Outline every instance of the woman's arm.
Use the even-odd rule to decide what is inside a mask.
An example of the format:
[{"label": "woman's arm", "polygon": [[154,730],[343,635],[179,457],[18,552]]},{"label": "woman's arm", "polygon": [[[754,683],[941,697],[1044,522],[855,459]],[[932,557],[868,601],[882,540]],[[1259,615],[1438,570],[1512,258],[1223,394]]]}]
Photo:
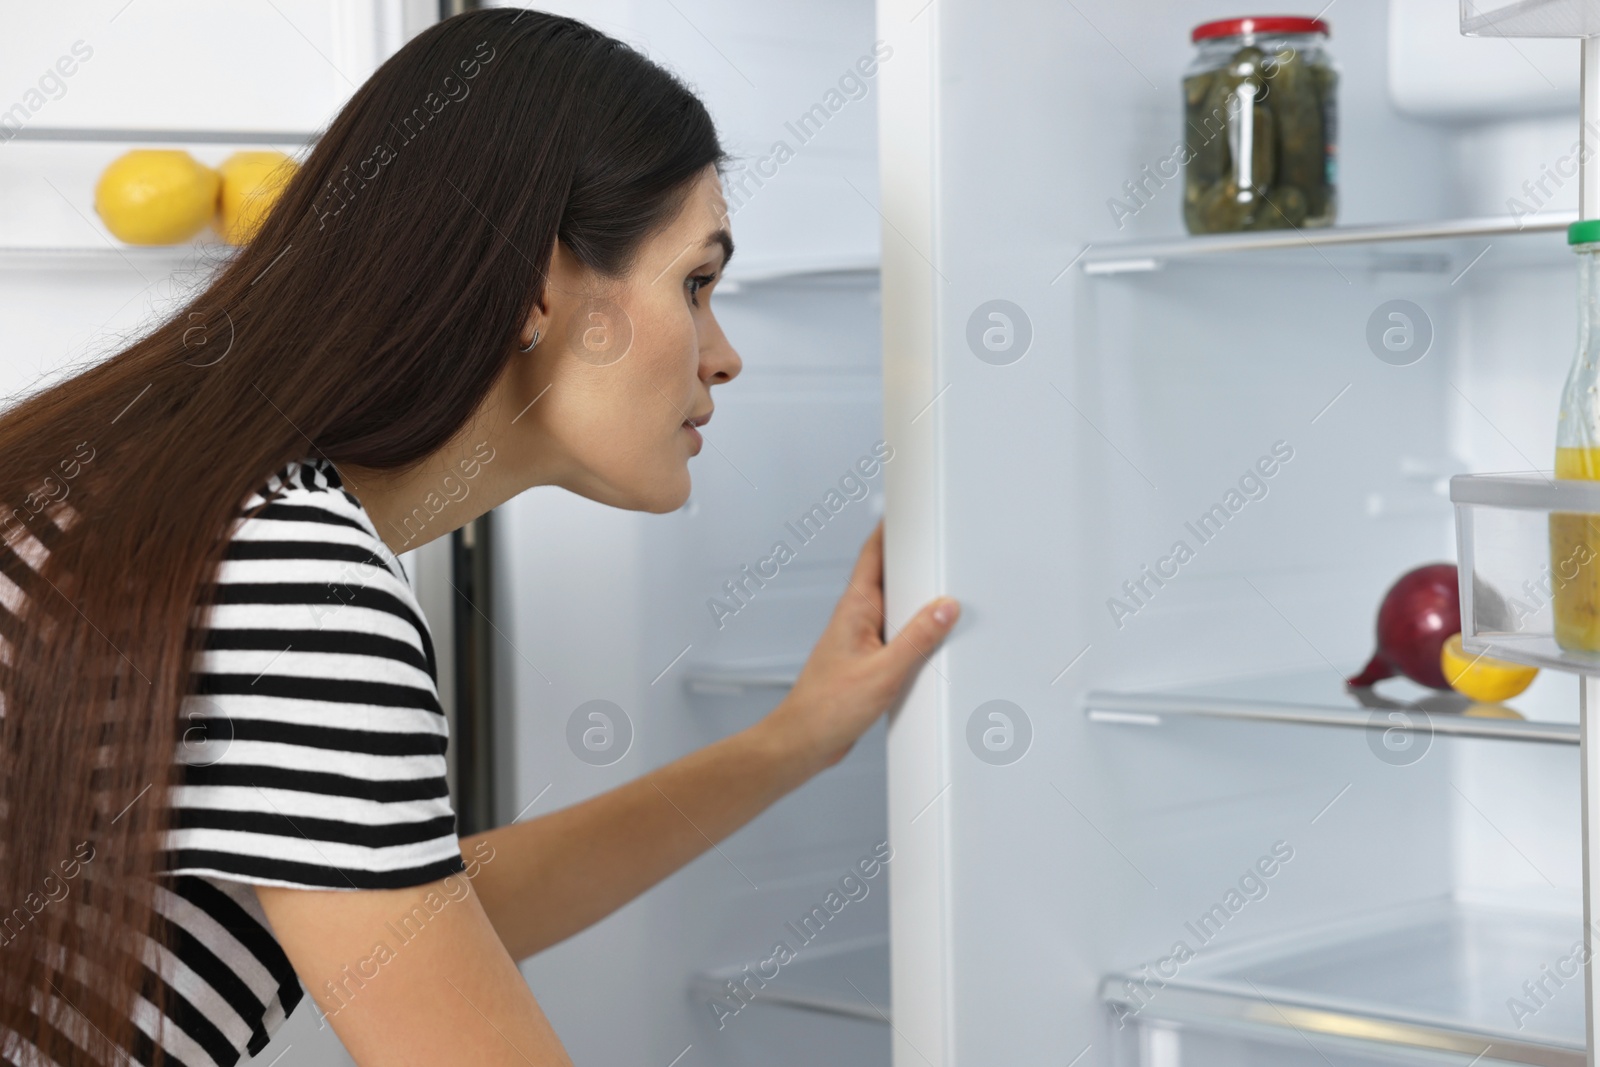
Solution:
[{"label": "woman's arm", "polygon": [[397,1067],[425,1064],[470,1064],[488,1067],[571,1067],[571,1062],[483,910],[466,875],[457,874],[436,882],[402,889],[349,891],[257,886],[255,891],[276,937],[314,1001],[356,1063],[364,1067]]},{"label": "woman's arm", "polygon": [[889,642],[883,641],[882,574],[882,522],[862,548],[845,592],[789,695],[763,721],[617,788],[551,814],[464,838],[463,855],[480,855],[485,841],[495,850],[473,878],[474,891],[512,958],[521,960],[572,935],[614,911],[751,820],[774,801],[840,759],[900,693],[905,683],[953,626],[957,605],[946,597],[929,603]]},{"label": "woman's arm", "polygon": [[511,957],[520,961],[596,922],[722,840],[814,772],[798,753],[763,722],[705,747],[629,783],[549,815],[493,829],[462,840],[464,856],[487,841],[495,850],[473,880],[475,891]]}]

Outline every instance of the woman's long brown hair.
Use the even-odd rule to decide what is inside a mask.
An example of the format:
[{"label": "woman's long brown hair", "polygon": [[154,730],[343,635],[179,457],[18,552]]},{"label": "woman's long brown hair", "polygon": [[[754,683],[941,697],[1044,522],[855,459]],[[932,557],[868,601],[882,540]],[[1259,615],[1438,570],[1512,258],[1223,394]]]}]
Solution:
[{"label": "woman's long brown hair", "polygon": [[[469,11],[428,28],[384,62],[325,129],[250,242],[230,254],[200,292],[132,345],[12,405],[0,419],[0,885],[0,1023],[63,1064],[120,1061],[124,1047],[162,1061],[129,1020],[140,994],[166,1013],[170,992],[139,957],[139,933],[160,941],[166,929],[148,903],[171,816],[166,791],[181,780],[180,748],[223,743],[179,723],[215,570],[244,497],[289,461],[313,455],[374,469],[403,469],[445,444],[466,422],[503,369],[543,285],[555,238],[604,278],[626,276],[643,241],[671,221],[703,168],[727,163],[710,116],[688,87],[629,46],[572,19],[512,8]],[[70,1007],[41,1021],[29,1010],[56,996]]]}]

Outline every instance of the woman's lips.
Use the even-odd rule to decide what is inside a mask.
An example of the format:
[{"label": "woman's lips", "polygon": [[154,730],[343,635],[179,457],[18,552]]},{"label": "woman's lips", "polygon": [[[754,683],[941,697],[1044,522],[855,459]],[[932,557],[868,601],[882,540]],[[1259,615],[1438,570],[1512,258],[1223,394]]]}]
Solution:
[{"label": "woman's lips", "polygon": [[703,438],[697,427],[706,424],[710,419],[712,412],[708,410],[704,415],[688,418],[682,424],[682,428],[692,435],[695,442],[695,455],[703,445]]}]

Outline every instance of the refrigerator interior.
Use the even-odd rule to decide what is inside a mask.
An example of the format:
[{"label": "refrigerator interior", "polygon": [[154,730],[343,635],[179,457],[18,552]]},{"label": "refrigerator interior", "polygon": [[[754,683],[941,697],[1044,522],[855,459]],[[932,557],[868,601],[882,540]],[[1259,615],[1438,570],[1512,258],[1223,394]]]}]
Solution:
[{"label": "refrigerator interior", "polygon": [[[895,1064],[1414,1062],[1400,1029],[1425,1023],[1456,1043],[1440,1062],[1569,1062],[1582,1043],[1582,981],[1571,982],[1571,948],[1581,939],[1576,679],[1548,671],[1513,705],[1530,719],[1506,732],[1435,704],[1432,729],[1390,732],[1387,709],[1361,707],[1341,685],[1371,655],[1377,604],[1401,572],[1456,555],[1447,477],[1465,471],[1550,469],[1558,392],[1575,348],[1575,269],[1559,227],[1576,207],[1576,181],[1546,178],[1577,140],[1577,42],[1460,39],[1457,4],[1417,0],[1341,5],[1328,12],[1338,83],[1338,226],[1437,221],[1526,212],[1523,230],[1472,239],[1385,241],[1197,254],[1181,223],[1182,179],[1160,169],[1182,134],[1180,79],[1191,58],[1190,27],[1234,12],[1194,1],[994,5],[883,3],[879,31],[915,62],[888,71],[885,100],[931,95],[932,130],[926,218],[936,342],[928,378],[885,398],[888,439],[935,393],[936,431],[898,476],[933,487],[911,503],[890,483],[891,552],[930,561],[915,580],[964,599],[964,620],[890,728],[890,830],[903,880],[893,883]],[[1432,344],[1405,366],[1379,358],[1366,336],[1382,305],[1402,299],[1421,308]],[[994,300],[1006,300],[1020,351],[989,359],[970,340]],[[1013,753],[986,760],[980,743],[993,701],[1007,701]],[[1266,962],[1215,985],[1215,958],[1261,944]],[[885,231],[886,344],[914,313],[892,300],[889,230]],[[1406,682],[1379,682],[1380,697],[1415,702],[1424,692]],[[1492,945],[1492,933],[1520,922],[1543,933]],[[916,169],[887,162],[886,198]],[[1409,945],[1408,952],[1360,954],[1359,944]],[[1505,923],[1470,921],[1477,908],[1501,908]],[[892,620],[916,606],[890,591]]]}]

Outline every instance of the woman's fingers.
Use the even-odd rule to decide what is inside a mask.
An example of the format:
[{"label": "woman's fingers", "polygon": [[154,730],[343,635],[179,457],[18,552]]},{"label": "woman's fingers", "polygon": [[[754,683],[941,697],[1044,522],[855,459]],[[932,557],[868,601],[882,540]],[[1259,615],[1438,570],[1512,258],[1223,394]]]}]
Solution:
[{"label": "woman's fingers", "polygon": [[898,632],[887,627],[883,607],[883,525],[881,521],[865,541],[829,624],[814,647],[790,693],[769,717],[805,748],[822,755],[825,764],[835,763],[897,698],[912,674],[924,663],[954,626],[960,609],[952,597],[940,597],[927,603]]},{"label": "woman's fingers", "polygon": [[909,675],[921,665],[949,632],[959,613],[959,606],[953,598],[941,597],[925,605],[898,632],[891,632],[884,611],[883,583],[884,561],[884,524],[881,518],[862,546],[850,578],[851,589],[841,601],[841,609],[847,602],[876,637],[872,668],[878,677],[881,693],[897,694],[905,684]]},{"label": "woman's fingers", "polygon": [[836,612],[864,617],[870,624],[869,632],[881,633],[883,622],[883,523],[881,519],[863,544],[848,580],[847,589],[836,605]]},{"label": "woman's fingers", "polygon": [[883,658],[883,670],[889,680],[889,692],[896,695],[903,688],[909,675],[924,663],[952,628],[959,615],[959,604],[953,597],[939,597],[925,604],[898,633],[894,635],[877,655]]},{"label": "woman's fingers", "polygon": [[851,578],[852,582],[863,583],[881,584],[883,566],[883,543],[884,523],[881,517],[864,542],[855,564]]}]

